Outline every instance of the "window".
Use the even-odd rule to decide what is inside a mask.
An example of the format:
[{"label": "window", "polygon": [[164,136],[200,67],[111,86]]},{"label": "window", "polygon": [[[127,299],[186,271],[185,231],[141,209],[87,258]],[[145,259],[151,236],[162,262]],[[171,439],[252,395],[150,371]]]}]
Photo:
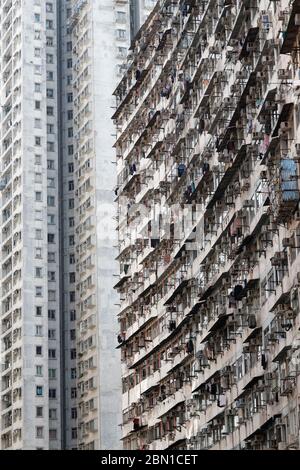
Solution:
[{"label": "window", "polygon": [[49,411],[49,419],[54,420],[58,419],[57,418],[57,409],[50,408]]},{"label": "window", "polygon": [[35,165],[41,165],[41,155],[35,155]]},{"label": "window", "polygon": [[56,399],[56,389],[49,389],[49,398],[52,399]]},{"label": "window", "polygon": [[51,20],[46,20],[46,29],[50,30],[53,29],[54,25],[53,21]]},{"label": "window", "polygon": [[51,177],[50,177],[48,178],[47,179],[47,187],[50,188],[55,188],[55,178]]},{"label": "window", "polygon": [[56,291],[54,290],[48,290],[48,300],[51,301],[55,301],[56,299]]},{"label": "window", "polygon": [[36,297],[42,297],[43,293],[42,288],[41,286],[36,286],[35,289],[35,293]]},{"label": "window", "polygon": [[72,50],[72,42],[70,41],[68,41],[66,46],[68,46],[66,48],[68,52],[71,52]]},{"label": "window", "polygon": [[118,39],[122,39],[122,40],[126,39],[126,30],[121,29],[117,29],[117,37]]},{"label": "window", "polygon": [[54,160],[47,160],[47,169],[51,169],[54,170],[55,168],[54,164]]},{"label": "window", "polygon": [[48,243],[55,243],[55,234],[49,233],[48,234]]},{"label": "window", "polygon": [[41,84],[39,83],[35,83],[35,87],[34,88],[35,92],[41,92]]},{"label": "window", "polygon": [[42,354],[42,346],[36,346],[36,356],[41,356]]},{"label": "window", "polygon": [[35,108],[36,110],[40,110],[41,108],[41,102],[36,100],[35,103]]},{"label": "window", "polygon": [[35,308],[35,312],[36,316],[40,316],[38,317],[42,316],[42,306],[36,306]]},{"label": "window", "polygon": [[47,98],[53,98],[54,96],[54,90],[50,88],[47,88],[46,94],[47,96]]},{"label": "window", "polygon": [[40,325],[36,325],[35,331],[35,335],[38,336],[42,336],[42,326]]},{"label": "window", "polygon": [[40,229],[36,229],[35,232],[35,239],[40,239],[38,240],[42,239],[42,230]]},{"label": "window", "polygon": [[53,81],[54,79],[54,75],[53,71],[47,71],[46,77],[47,81]]},{"label": "window", "polygon": [[73,155],[74,149],[73,145],[68,145],[68,155]]},{"label": "window", "polygon": [[69,199],[68,201],[68,205],[69,209],[73,209],[74,207],[74,199]]},{"label": "window", "polygon": [[73,102],[73,93],[71,92],[69,93],[67,93],[67,100],[69,103]]},{"label": "window", "polygon": [[57,430],[55,429],[49,429],[49,439],[52,440],[56,440],[57,438]]},{"label": "window", "polygon": [[48,312],[48,319],[53,320],[57,319],[56,318],[56,311],[52,309],[49,309]]},{"label": "window", "polygon": [[53,4],[51,3],[46,3],[46,11],[49,12],[53,12]]},{"label": "window", "polygon": [[117,21],[120,22],[124,23],[126,20],[126,13],[121,11],[117,11],[116,14]]},{"label": "window", "polygon": [[40,173],[35,173],[35,183],[42,183],[42,174]]},{"label": "window", "polygon": [[36,248],[35,249],[35,254],[36,252],[35,257],[35,258],[40,259],[42,258],[42,248],[38,247]]},{"label": "window", "polygon": [[40,267],[36,267],[35,270],[35,277],[38,278],[42,278],[42,268]]},{"label": "window", "polygon": [[42,417],[43,417],[43,407],[38,406],[37,408],[36,406],[36,416],[37,418]]},{"label": "window", "polygon": [[76,331],[75,329],[71,329],[70,332],[70,338],[71,340],[75,340],[76,338]]},{"label": "window", "polygon": [[41,75],[42,73],[42,67],[39,65],[34,65],[34,74],[37,75]]},{"label": "window", "polygon": [[73,360],[71,359],[76,359],[76,348],[75,350],[74,348],[70,350],[70,359]]},{"label": "window", "polygon": [[68,182],[68,187],[69,191],[70,191],[74,190],[74,181],[72,180]]},{"label": "window", "polygon": [[49,349],[48,351],[48,355],[49,359],[56,359],[56,350],[54,349]]},{"label": "window", "polygon": [[71,368],[71,379],[75,379],[76,377],[76,368]]},{"label": "window", "polygon": [[72,409],[71,407],[71,419],[77,419],[77,408],[73,407]]},{"label": "window", "polygon": [[75,321],[76,319],[76,311],[74,310],[70,310],[70,321]]},{"label": "window", "polygon": [[35,136],[35,146],[41,146],[41,137],[37,136]]},{"label": "window", "polygon": [[41,126],[41,119],[39,119],[35,118],[34,122],[34,126],[35,128],[39,128],[40,130]]},{"label": "window", "polygon": [[47,124],[47,133],[50,134],[54,134],[54,125],[52,124]]},{"label": "window", "polygon": [[72,236],[69,236],[69,246],[74,246],[75,242],[75,240],[74,235],[70,235]]},{"label": "window", "polygon": [[55,271],[48,271],[48,281],[52,282],[56,280],[56,275]]},{"label": "window", "polygon": [[50,368],[48,372],[49,374],[49,378],[51,379],[55,379],[56,377],[56,369],[51,368],[51,370]]},{"label": "window", "polygon": [[50,263],[55,262],[56,257],[55,256],[55,252],[48,252],[48,262]]},{"label": "window", "polygon": [[52,340],[54,340],[56,337],[56,330],[54,329],[49,329],[48,332],[48,338]]},{"label": "window", "polygon": [[53,152],[55,151],[55,147],[54,142],[52,142],[48,141],[47,144],[47,151],[49,152]]},{"label": "window", "polygon": [[71,398],[76,398],[77,396],[77,391],[76,387],[72,387],[71,390]]},{"label": "window", "polygon": [[43,367],[41,365],[37,365],[36,368],[36,376],[42,377],[43,375]]},{"label": "window", "polygon": [[68,171],[69,173],[73,173],[74,171],[74,166],[73,161],[72,163],[68,163]]},{"label": "window", "polygon": [[46,41],[46,45],[51,47],[52,46],[54,45],[53,38],[54,37],[51,37],[47,36]]},{"label": "window", "polygon": [[34,48],[34,56],[37,57],[41,57],[41,49],[39,48]]},{"label": "window", "polygon": [[53,54],[46,54],[46,63],[49,64],[53,64],[53,59],[54,61]]},{"label": "window", "polygon": [[69,281],[70,283],[74,283],[75,281],[75,272],[71,272],[70,274],[69,272]]},{"label": "window", "polygon": [[41,426],[37,426],[36,429],[36,438],[43,438],[43,427]]},{"label": "window", "polygon": [[72,60],[70,57],[67,61],[67,68],[70,69],[72,68]]},{"label": "window", "polygon": [[71,264],[75,264],[75,255],[74,254],[70,254],[69,259],[69,263]]},{"label": "window", "polygon": [[36,386],[36,396],[43,396],[43,386]]},{"label": "window", "polygon": [[49,116],[53,116],[54,114],[54,108],[51,106],[47,106],[47,115]]},{"label": "window", "polygon": [[67,112],[68,120],[72,120],[73,118],[73,111],[72,110],[68,110]]},{"label": "window", "polygon": [[48,222],[48,225],[52,225],[55,224],[55,215],[51,214],[48,214],[47,218]]},{"label": "window", "polygon": [[75,302],[75,291],[71,291],[69,294],[69,298],[70,302]]},{"label": "window", "polygon": [[35,210],[35,220],[43,221],[41,220],[43,220],[42,211],[40,210]]},{"label": "window", "polygon": [[67,85],[71,85],[72,83],[72,79],[73,79],[72,75],[67,75]]},{"label": "window", "polygon": [[122,58],[125,58],[127,54],[127,48],[125,47],[118,47],[118,56]]},{"label": "window", "polygon": [[74,217],[69,217],[69,227],[74,227],[75,225],[75,221]]},{"label": "window", "polygon": [[72,428],[71,431],[71,435],[72,439],[77,439],[77,428]]},{"label": "window", "polygon": [[72,128],[68,128],[68,137],[73,137],[73,128],[71,127]]},{"label": "window", "polygon": [[38,191],[36,191],[35,194],[35,201],[37,202],[41,202],[42,200],[42,192]]},{"label": "window", "polygon": [[34,21],[35,23],[39,23],[41,21],[41,17],[40,14],[36,13],[34,15]]}]

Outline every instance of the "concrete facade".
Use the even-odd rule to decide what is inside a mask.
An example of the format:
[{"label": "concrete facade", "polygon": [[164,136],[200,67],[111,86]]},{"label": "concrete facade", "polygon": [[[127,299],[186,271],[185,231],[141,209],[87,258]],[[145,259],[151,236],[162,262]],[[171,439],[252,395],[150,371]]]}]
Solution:
[{"label": "concrete facade", "polygon": [[299,356],[300,352],[299,321],[299,156],[300,150],[299,89],[300,2],[241,0],[215,2],[198,0],[172,2],[166,0],[158,2],[133,42],[131,58],[127,70],[115,91],[117,109],[114,116],[117,132],[116,144],[118,181],[117,186],[120,278],[115,286],[120,293],[119,338],[122,360],[122,435],[125,449],[253,449],[299,449]]}]

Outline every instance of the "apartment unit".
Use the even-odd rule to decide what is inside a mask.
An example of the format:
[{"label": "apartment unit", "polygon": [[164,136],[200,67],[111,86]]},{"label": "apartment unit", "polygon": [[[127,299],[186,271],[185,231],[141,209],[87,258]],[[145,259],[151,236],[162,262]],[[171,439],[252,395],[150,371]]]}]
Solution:
[{"label": "apartment unit", "polygon": [[300,245],[299,167],[300,153],[300,77],[299,73],[300,1],[213,0],[161,0],[154,8],[132,44],[132,55],[125,74],[114,92],[118,107],[113,117],[116,127],[118,224],[120,276],[115,286],[120,295],[118,347],[122,357],[122,437],[125,449],[253,449],[299,449],[299,375],[300,335],[299,331]]}]

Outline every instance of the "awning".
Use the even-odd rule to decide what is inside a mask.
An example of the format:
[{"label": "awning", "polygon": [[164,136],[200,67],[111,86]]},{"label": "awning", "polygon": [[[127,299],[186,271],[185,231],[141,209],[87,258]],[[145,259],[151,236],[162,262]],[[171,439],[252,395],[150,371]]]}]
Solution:
[{"label": "awning", "polygon": [[293,3],[292,9],[287,27],[285,31],[283,31],[284,38],[281,47],[280,53],[282,54],[286,54],[292,52],[292,49],[296,40],[297,35],[299,32],[299,26],[295,24],[295,16],[296,14],[300,14],[300,4],[298,0],[295,0]]}]

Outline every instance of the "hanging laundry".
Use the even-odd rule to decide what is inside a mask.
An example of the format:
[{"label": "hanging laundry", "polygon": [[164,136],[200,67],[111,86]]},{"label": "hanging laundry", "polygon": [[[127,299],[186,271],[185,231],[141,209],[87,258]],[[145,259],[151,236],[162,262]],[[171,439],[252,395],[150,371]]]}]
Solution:
[{"label": "hanging laundry", "polygon": [[240,301],[244,296],[244,289],[242,285],[236,285],[234,288],[234,296],[235,300]]},{"label": "hanging laundry", "polygon": [[252,314],[248,316],[248,326],[251,330],[252,329],[256,328],[257,324],[255,315],[253,314]]},{"label": "hanging laundry", "polygon": [[180,163],[178,166],[177,170],[178,172],[178,177],[179,177],[183,176],[186,170],[186,165],[184,163]]},{"label": "hanging laundry", "polygon": [[194,349],[194,345],[192,340],[191,339],[187,341],[186,346],[186,352],[189,353],[193,353]]},{"label": "hanging laundry", "polygon": [[202,166],[203,175],[204,174],[205,174],[209,171],[210,167],[209,163],[205,162],[204,162]]},{"label": "hanging laundry", "polygon": [[217,405],[218,407],[222,407],[226,406],[226,398],[225,394],[221,395],[220,395],[218,399]]}]

